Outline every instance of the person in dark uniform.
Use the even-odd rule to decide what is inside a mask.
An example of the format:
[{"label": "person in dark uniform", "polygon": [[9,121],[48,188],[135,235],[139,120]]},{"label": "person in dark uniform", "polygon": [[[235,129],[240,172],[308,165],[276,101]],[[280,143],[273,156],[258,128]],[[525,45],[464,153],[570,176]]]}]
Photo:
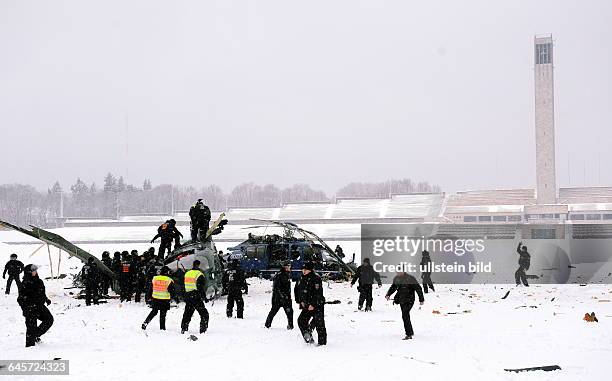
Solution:
[{"label": "person in dark uniform", "polygon": [[172,243],[175,238],[175,234],[176,226],[173,227],[169,220],[164,223],[158,227],[158,232],[155,236],[150,242],[153,243],[155,242],[157,238],[161,238],[158,254],[159,258],[163,260],[166,250],[171,254],[171,249]]},{"label": "person in dark uniform", "polygon": [[414,333],[410,317],[410,313],[415,301],[415,292],[418,294],[420,305],[424,305],[424,297],[422,289],[416,278],[405,272],[398,272],[396,276],[394,277],[393,282],[386,295],[387,301],[395,293],[393,304],[399,304],[401,309],[404,326],[405,334],[404,340],[412,339]]},{"label": "person in dark uniform", "polygon": [[176,226],[176,222],[173,218],[167,221],[170,225],[174,240],[174,247],[175,249],[181,246],[181,240],[183,237],[182,233],[178,230]]},{"label": "person in dark uniform", "polygon": [[272,294],[272,306],[265,323],[265,328],[270,328],[273,320],[278,311],[282,308],[286,314],[288,323],[287,328],[289,330],[293,329],[293,313],[291,293],[291,262],[285,261],[279,272],[274,276]]},{"label": "person in dark uniform", "polygon": [[99,271],[93,257],[89,257],[87,264],[84,265],[81,271],[81,277],[85,286],[86,306],[90,306],[92,302],[97,305],[99,297],[98,293],[99,289]]},{"label": "person in dark uniform", "polygon": [[140,303],[141,299],[141,295],[146,292],[145,287],[146,289],[146,280],[147,276],[148,264],[144,255],[142,256],[137,256],[137,260],[135,262],[135,270],[134,268],[135,274],[135,299],[134,299],[136,303]]},{"label": "person in dark uniform", "polygon": [[[105,274],[100,274],[101,281],[100,284],[100,291],[102,295],[108,295],[109,290],[111,286],[112,279],[109,275]],[[112,265],[112,260],[108,251],[104,251],[102,255],[102,262],[108,269],[112,271],[113,266]]]},{"label": "person in dark uniform", "polygon": [[146,318],[141,327],[145,331],[147,326],[158,313],[160,314],[160,330],[167,330],[165,325],[167,312],[170,308],[170,298],[174,299],[178,304],[179,302],[177,292],[173,281],[169,276],[169,269],[167,266],[163,266],[160,271],[160,275],[156,275],[152,280],[151,287],[148,288],[148,297],[151,301],[151,306],[152,310]]},{"label": "person in dark uniform", "polygon": [[424,293],[428,293],[428,288],[432,288],[431,289],[434,293],[435,291],[431,278],[431,271],[428,271],[431,262],[430,253],[426,250],[422,250],[422,258],[420,263],[421,273],[423,284]]},{"label": "person in dark uniform", "polygon": [[519,255],[519,262],[518,260],[519,267],[515,273],[515,280],[517,286],[521,284],[521,281],[524,286],[529,287],[527,279],[526,272],[530,267],[530,255],[527,250],[527,246],[523,245],[520,241],[517,247],[517,252]]},{"label": "person in dark uniform", "polygon": [[365,301],[365,311],[371,311],[373,299],[372,294],[372,287],[375,281],[377,282],[379,289],[382,285],[380,276],[371,265],[369,258],[364,258],[361,266],[357,268],[351,283],[351,288],[359,280],[358,287],[359,296],[358,303],[358,309],[361,310]]},{"label": "person in dark uniform", "polygon": [[324,313],[325,299],[323,292],[322,280],[314,271],[314,262],[307,262],[302,269],[302,276],[296,284],[294,292],[296,301],[299,305],[301,312],[297,320],[298,326],[305,341],[310,344],[314,343],[312,332],[313,327],[317,331],[318,345],[327,345],[327,333],[325,325]]},{"label": "person in dark uniform", "polygon": [[343,258],[345,257],[343,250],[340,245],[337,245],[334,251],[335,251],[335,253],[338,257]]},{"label": "person in dark uniform", "polygon": [[186,272],[184,277],[185,297],[185,302],[186,304],[181,324],[181,333],[185,333],[188,329],[192,316],[196,310],[200,316],[200,333],[205,333],[208,327],[209,318],[209,314],[205,306],[204,301],[206,301],[206,292],[207,288],[206,283],[206,277],[199,267],[200,265],[200,260],[194,260],[192,269]]},{"label": "person in dark uniform", "polygon": [[205,240],[205,235],[209,227],[211,216],[210,208],[203,203],[202,199],[198,199],[196,203],[190,208],[189,214],[191,222],[191,237],[192,241]]},{"label": "person in dark uniform", "polygon": [[227,305],[226,312],[228,318],[231,318],[233,313],[234,303],[237,307],[237,318],[241,319],[243,318],[244,304],[242,293],[248,294],[248,286],[244,271],[240,268],[239,260],[234,259],[224,274],[222,281],[225,286],[228,293],[227,298]]},{"label": "person in dark uniform", "polygon": [[113,256],[112,262],[112,266],[111,270],[119,277],[122,271],[121,260],[121,253],[117,251],[116,251]]},{"label": "person in dark uniform", "polygon": [[119,279],[120,281],[120,301],[131,301],[133,291],[132,289],[134,274],[133,262],[129,255],[127,251],[123,251],[122,255]]},{"label": "person in dark uniform", "polygon": [[10,294],[10,290],[12,282],[14,281],[19,289],[21,283],[20,279],[20,275],[24,270],[24,265],[21,261],[17,260],[17,254],[11,254],[10,259],[5,265],[3,273],[3,279],[5,279],[8,272],[8,280],[7,280],[5,292],[7,295]]},{"label": "person in dark uniform", "polygon": [[[19,289],[19,294],[17,301],[22,310],[26,326],[26,347],[33,346],[40,341],[40,337],[46,333],[53,324],[54,318],[47,307],[52,302],[47,298],[43,281],[39,278],[36,265],[30,264],[24,267],[23,281]],[[38,320],[42,321],[38,326]]]}]

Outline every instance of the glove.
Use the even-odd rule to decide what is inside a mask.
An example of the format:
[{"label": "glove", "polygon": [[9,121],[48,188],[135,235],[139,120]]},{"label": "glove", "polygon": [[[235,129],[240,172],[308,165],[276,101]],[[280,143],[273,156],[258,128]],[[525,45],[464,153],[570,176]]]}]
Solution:
[{"label": "glove", "polygon": [[245,294],[248,294],[248,288],[245,288],[244,291]]},{"label": "glove", "polygon": [[46,305],[50,305],[51,303],[50,299],[47,298],[46,301]]}]

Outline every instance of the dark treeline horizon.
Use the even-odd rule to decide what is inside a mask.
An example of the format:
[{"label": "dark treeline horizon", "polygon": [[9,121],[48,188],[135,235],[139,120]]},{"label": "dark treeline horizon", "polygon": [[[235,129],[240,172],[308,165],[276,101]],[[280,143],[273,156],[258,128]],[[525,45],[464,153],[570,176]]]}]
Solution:
[{"label": "dark treeline horizon", "polygon": [[287,203],[308,202],[331,202],[338,198],[364,197],[371,198],[385,198],[393,194],[399,194],[423,192],[440,192],[440,187],[426,182],[414,182],[410,179],[389,180],[375,183],[353,182],[342,187],[334,195],[328,195],[324,191],[312,189],[308,184],[298,184],[282,189],[272,184],[260,185],[250,182],[235,186],[228,194],[215,184],[199,188],[191,186],[176,186],[168,184],[153,185],[149,178],[140,185],[127,184],[121,176],[117,177],[108,172],[101,184],[87,184],[79,178],[72,184],[66,187],[57,182],[45,191],[40,191],[28,184],[8,184],[0,185],[0,219],[21,225],[53,226],[57,217],[108,218],[117,218],[122,215],[155,214],[171,214],[177,211],[187,210],[200,197],[214,211],[223,211],[233,207],[279,207]]}]

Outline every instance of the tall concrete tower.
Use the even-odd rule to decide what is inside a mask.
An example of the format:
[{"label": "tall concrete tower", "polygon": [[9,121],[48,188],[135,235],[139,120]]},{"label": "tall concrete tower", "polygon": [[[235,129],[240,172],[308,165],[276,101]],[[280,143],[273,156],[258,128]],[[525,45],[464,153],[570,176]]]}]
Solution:
[{"label": "tall concrete tower", "polygon": [[554,109],[553,43],[552,36],[546,37],[535,37],[534,41],[535,65],[534,71],[535,81],[535,120],[536,142],[536,167],[537,189],[537,204],[553,204],[557,202],[557,197],[555,167]]}]

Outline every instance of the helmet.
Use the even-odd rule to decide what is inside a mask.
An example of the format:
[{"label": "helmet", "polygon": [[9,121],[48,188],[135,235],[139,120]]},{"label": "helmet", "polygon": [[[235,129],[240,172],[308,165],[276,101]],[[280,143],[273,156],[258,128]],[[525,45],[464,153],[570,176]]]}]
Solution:
[{"label": "helmet", "polygon": [[17,254],[14,253],[10,255],[11,260],[12,259],[16,259],[17,258]]},{"label": "helmet", "polygon": [[160,270],[160,275],[168,275],[170,271],[170,270],[167,266],[163,266]]}]

